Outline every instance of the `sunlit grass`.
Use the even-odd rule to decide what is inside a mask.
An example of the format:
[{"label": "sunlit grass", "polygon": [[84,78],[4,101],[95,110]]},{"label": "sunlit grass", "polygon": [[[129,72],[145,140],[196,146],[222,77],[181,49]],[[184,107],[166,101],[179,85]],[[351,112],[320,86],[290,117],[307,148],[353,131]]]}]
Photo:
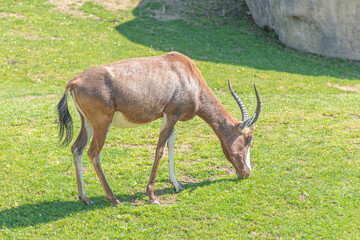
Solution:
[{"label": "sunlit grass", "polygon": [[[359,237],[360,175],[360,118],[359,71],[360,67],[358,62],[324,58],[295,51],[281,46],[275,37],[254,27],[249,19],[242,18],[232,24],[242,28],[242,32],[229,25],[218,27],[214,23],[196,24],[182,20],[163,22],[147,17],[140,9],[111,12],[97,4],[87,3],[80,10],[88,14],[87,18],[58,12],[42,1],[29,0],[23,3],[18,1],[1,1],[0,7],[0,61],[0,170],[0,238],[9,239],[27,238],[32,239],[56,238],[61,239],[142,239],[203,239],[212,237],[218,239],[248,239],[298,238],[355,239]],[[255,110],[256,101],[252,83],[256,82],[263,104],[262,114],[256,125],[252,150],[252,177],[244,181],[237,179],[230,164],[226,161],[217,138],[210,127],[197,116],[191,121],[177,123],[175,130],[176,135],[175,160],[177,177],[185,190],[177,195],[168,180],[167,155],[161,161],[154,191],[162,205],[156,206],[149,205],[145,189],[151,171],[155,148],[161,124],[160,120],[136,129],[112,129],[102,153],[102,165],[114,193],[124,204],[116,209],[108,202],[88,158],[84,156],[84,176],[87,194],[96,204],[88,206],[77,200],[76,176],[70,149],[58,146],[57,114],[54,108],[63,93],[66,84],[73,76],[92,66],[133,57],[159,55],[172,50],[182,52],[194,60],[211,89],[227,109],[239,118],[240,111],[226,88],[228,79],[251,113]],[[77,134],[80,126],[79,118],[71,100],[69,105]],[[337,86],[350,86],[347,92]],[[199,22],[207,20],[202,17]]]}]

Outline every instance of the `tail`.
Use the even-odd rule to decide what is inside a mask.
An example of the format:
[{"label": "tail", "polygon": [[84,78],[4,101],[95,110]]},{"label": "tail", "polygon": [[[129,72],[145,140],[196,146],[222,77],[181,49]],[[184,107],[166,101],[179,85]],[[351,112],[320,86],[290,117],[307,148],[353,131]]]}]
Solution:
[{"label": "tail", "polygon": [[68,109],[67,99],[68,95],[69,88],[67,87],[63,96],[59,102],[57,106],[58,115],[59,119],[59,141],[60,143],[63,138],[65,133],[65,138],[63,142],[61,144],[65,146],[69,145],[72,140],[73,136],[73,124],[71,116]]}]

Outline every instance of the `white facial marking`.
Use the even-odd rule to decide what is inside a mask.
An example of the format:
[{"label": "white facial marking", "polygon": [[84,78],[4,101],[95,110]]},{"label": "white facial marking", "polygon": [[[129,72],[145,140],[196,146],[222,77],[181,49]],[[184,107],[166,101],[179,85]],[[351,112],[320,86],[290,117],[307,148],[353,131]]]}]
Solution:
[{"label": "white facial marking", "polygon": [[249,148],[246,156],[246,165],[250,170],[251,171],[250,156],[250,150]]},{"label": "white facial marking", "polygon": [[142,125],[144,124],[140,124],[129,122],[129,121],[125,119],[124,115],[121,112],[117,111],[119,112],[115,112],[114,117],[112,123],[113,126],[120,128],[132,128],[137,127]]}]

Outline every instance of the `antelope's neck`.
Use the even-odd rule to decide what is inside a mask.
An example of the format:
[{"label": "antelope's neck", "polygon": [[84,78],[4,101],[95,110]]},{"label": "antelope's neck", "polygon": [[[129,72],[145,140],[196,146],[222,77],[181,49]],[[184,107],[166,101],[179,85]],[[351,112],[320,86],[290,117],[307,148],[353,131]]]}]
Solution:
[{"label": "antelope's neck", "polygon": [[200,107],[197,113],[198,116],[200,117],[212,127],[214,131],[221,140],[224,140],[231,137],[236,123],[236,119],[232,116],[218,100],[210,89],[204,89],[200,96]]}]

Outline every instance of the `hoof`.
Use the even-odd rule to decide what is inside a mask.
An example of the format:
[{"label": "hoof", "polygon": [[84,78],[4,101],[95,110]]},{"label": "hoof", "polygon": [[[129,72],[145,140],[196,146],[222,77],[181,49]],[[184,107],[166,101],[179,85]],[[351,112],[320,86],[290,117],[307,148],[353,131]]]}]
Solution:
[{"label": "hoof", "polygon": [[91,205],[95,203],[87,197],[82,197],[84,198],[79,197],[79,199],[83,201],[86,205]]},{"label": "hoof", "polygon": [[121,202],[117,199],[114,201],[112,201],[114,207],[121,205]]},{"label": "hoof", "polygon": [[174,187],[176,193],[178,193],[184,190],[184,188],[180,186],[178,188]]},{"label": "hoof", "polygon": [[150,200],[149,203],[155,205],[160,205],[160,202],[159,201],[155,199],[156,200]]}]

